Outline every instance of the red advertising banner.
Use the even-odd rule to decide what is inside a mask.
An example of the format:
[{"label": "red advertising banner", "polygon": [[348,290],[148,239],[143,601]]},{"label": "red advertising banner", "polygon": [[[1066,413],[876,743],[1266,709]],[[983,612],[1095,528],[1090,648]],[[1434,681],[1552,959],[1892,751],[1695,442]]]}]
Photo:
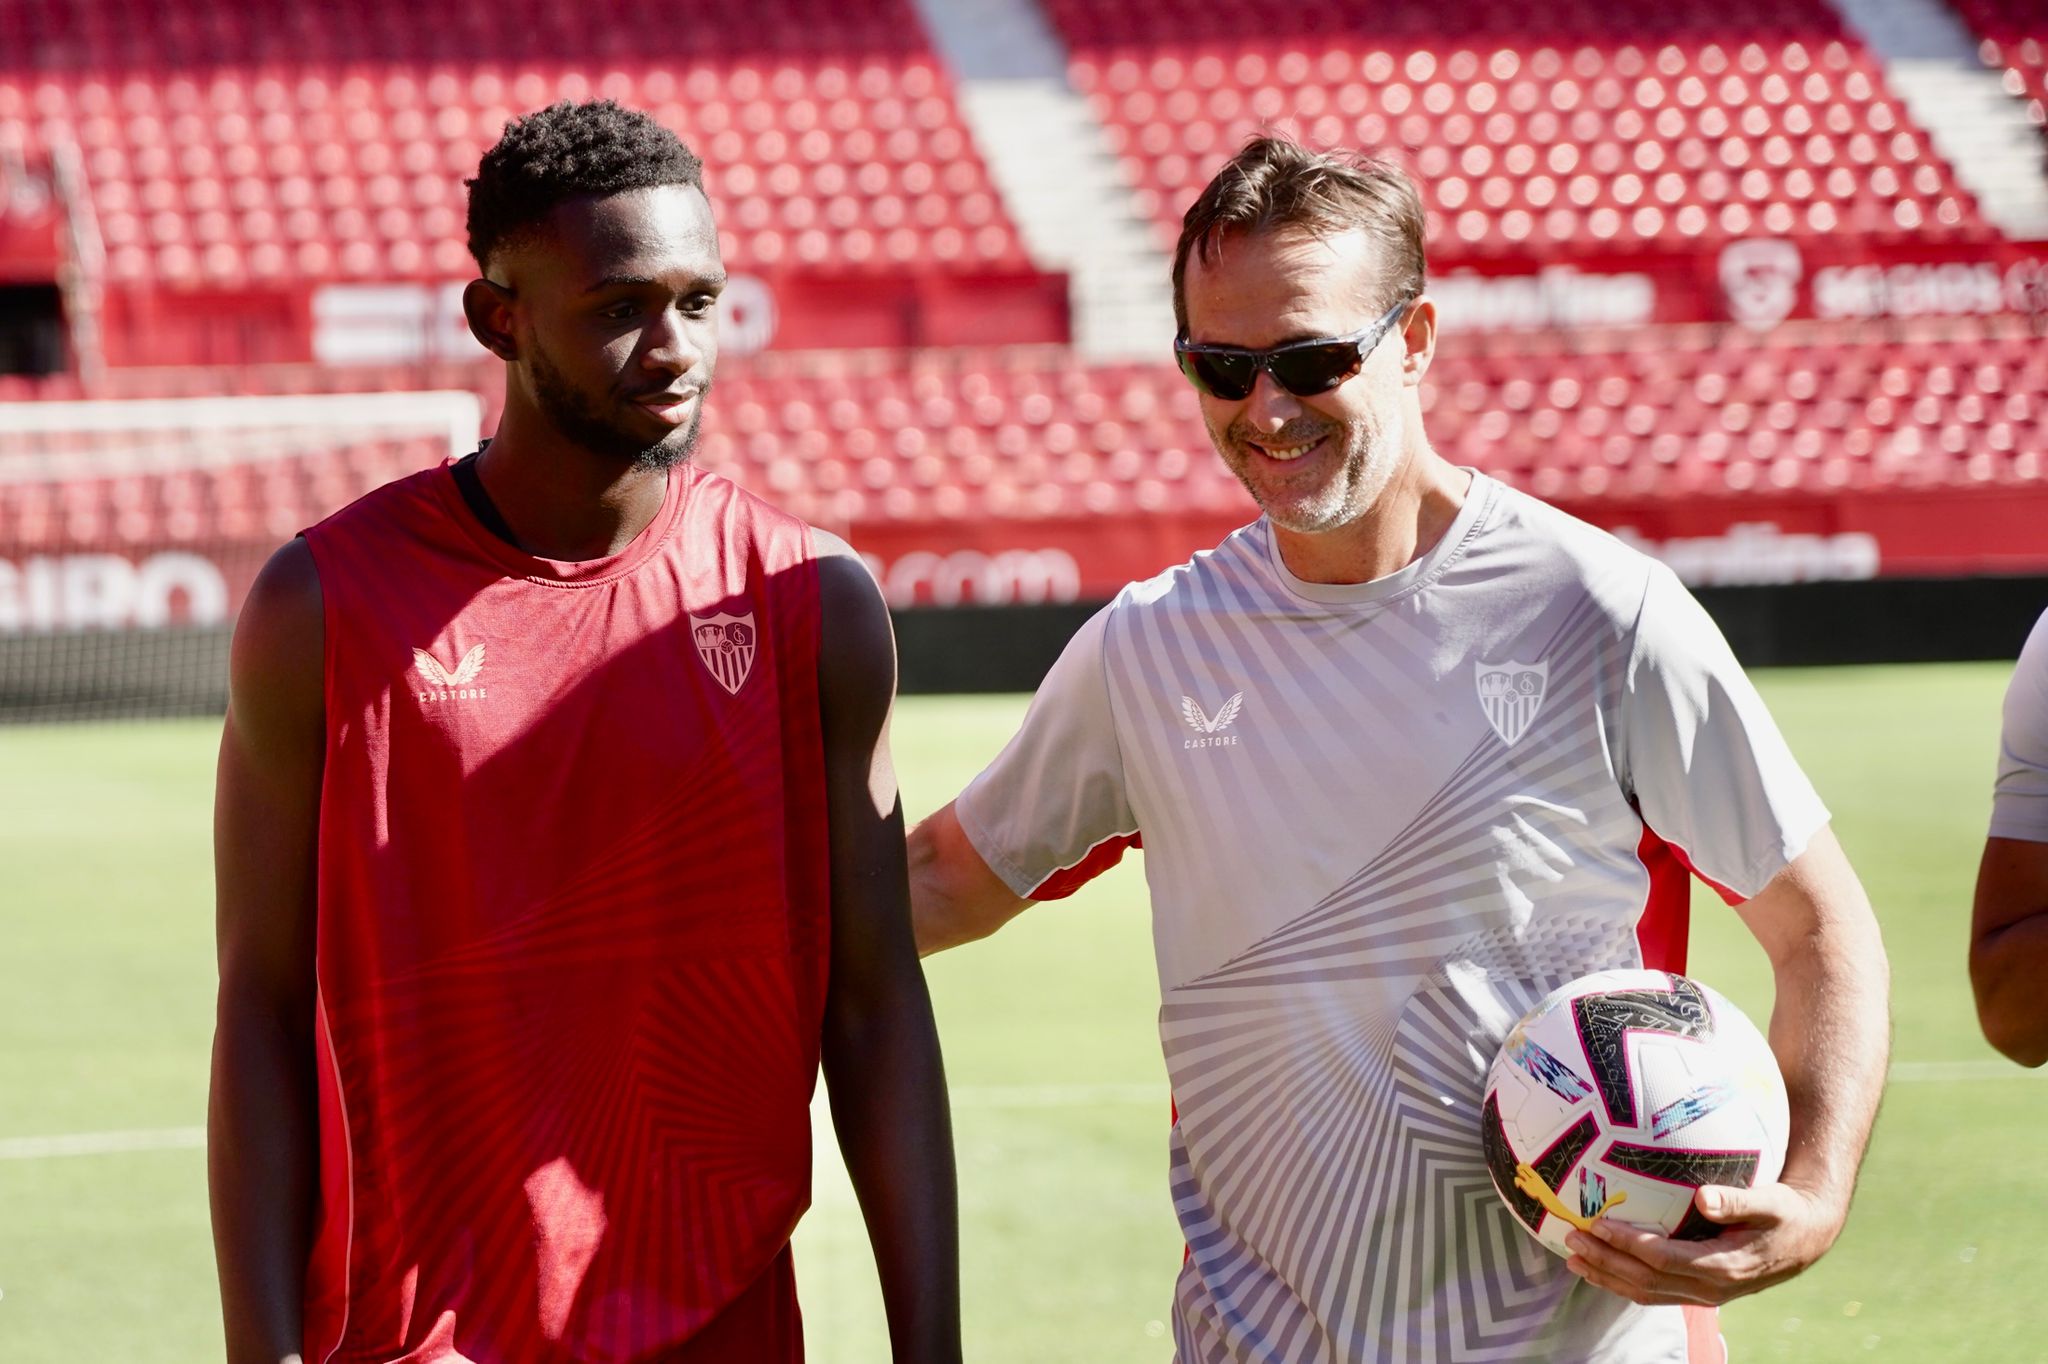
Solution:
[{"label": "red advertising banner", "polygon": [[1505,331],[1579,327],[1625,327],[1651,324],[1733,322],[1761,333],[1791,319],[1828,321],[2001,316],[2048,317],[2048,242],[1935,243],[1894,245],[1746,237],[1715,250],[1680,254],[1644,253],[1550,264],[1532,271],[1525,262],[1454,263],[1433,269],[1430,286],[1446,330]]},{"label": "red advertising banner", "polygon": [[[1564,508],[1668,563],[1690,585],[1763,585],[1864,578],[2048,574],[2048,486],[1972,489],[1896,490],[1825,497],[1760,495],[1651,502],[1562,503]],[[851,526],[849,539],[869,561],[893,606],[1105,600],[1130,581],[1144,579],[1213,545],[1250,516],[1160,514],[1143,518],[915,525],[880,523]]]},{"label": "red advertising banner", "polygon": [[1560,505],[1670,563],[1682,579],[1693,585],[1765,584],[1849,578],[2048,574],[2048,484],[1980,488],[1895,489],[1829,497],[1760,494],[1631,504],[1616,502]]},{"label": "red advertising banner", "polygon": [[[317,361],[324,364],[395,365],[481,358],[484,353],[468,332],[460,302],[465,281],[330,284],[302,289],[109,289],[104,327],[110,365],[228,365]],[[721,315],[724,347],[734,355],[766,350],[874,349],[1062,343],[1070,337],[1067,276],[1027,271],[923,272],[824,275],[783,271],[731,276]]]},{"label": "red advertising banner", "polygon": [[[1429,287],[1447,331],[1501,332],[1722,322],[1764,332],[1783,322],[2006,316],[2048,317],[2048,243],[1878,244],[1748,237],[1692,254],[1641,252],[1532,265],[1525,261],[1448,262],[1434,267]],[[400,281],[279,290],[110,288],[104,325],[109,364],[142,365],[316,361],[338,364],[400,364],[476,357],[459,309],[462,281]],[[1066,276],[1031,272],[832,274],[780,271],[734,274],[726,301],[727,348],[737,354],[763,350],[892,349],[1066,342],[1071,334]]]},{"label": "red advertising banner", "polygon": [[[2048,573],[2048,487],[1871,491],[1828,498],[1792,495],[1651,502],[1563,503],[1563,507],[1666,562],[1690,585],[1766,585],[1825,580]],[[881,521],[844,528],[876,574],[892,607],[1099,601],[1216,543],[1251,516],[1164,513],[1132,518],[916,524]],[[48,546],[32,550],[0,543],[0,635],[220,625],[229,622],[274,544],[263,541],[121,546],[120,550]]]},{"label": "red advertising banner", "polygon": [[231,621],[256,574],[275,546],[258,544],[128,548],[118,552],[57,549],[26,551],[0,543],[0,635],[165,629],[222,625]]}]

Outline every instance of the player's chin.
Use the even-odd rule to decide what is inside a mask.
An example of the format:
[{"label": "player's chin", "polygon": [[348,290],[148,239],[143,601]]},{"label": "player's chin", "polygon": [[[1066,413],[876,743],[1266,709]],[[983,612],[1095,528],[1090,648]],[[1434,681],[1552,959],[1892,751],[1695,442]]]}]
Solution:
[{"label": "player's chin", "polygon": [[1253,496],[1274,526],[1290,532],[1307,535],[1322,533],[1341,526],[1345,519],[1329,489],[1320,487],[1304,494],[1299,491],[1253,487]]},{"label": "player's chin", "polygon": [[664,434],[651,441],[643,428],[629,436],[623,432],[616,448],[634,467],[645,469],[668,469],[685,462],[692,456],[698,441],[700,422],[694,418],[682,427],[663,427]]},{"label": "player's chin", "polygon": [[694,420],[690,425],[675,432],[651,448],[647,453],[648,460],[657,467],[667,468],[676,466],[690,459],[697,445],[698,427]]},{"label": "player's chin", "polygon": [[1309,476],[1309,470],[1297,472],[1273,469],[1270,462],[1241,461],[1234,464],[1233,471],[1254,500],[1274,523],[1288,529],[1302,528],[1297,523],[1316,522],[1324,519],[1329,493],[1325,481]]}]

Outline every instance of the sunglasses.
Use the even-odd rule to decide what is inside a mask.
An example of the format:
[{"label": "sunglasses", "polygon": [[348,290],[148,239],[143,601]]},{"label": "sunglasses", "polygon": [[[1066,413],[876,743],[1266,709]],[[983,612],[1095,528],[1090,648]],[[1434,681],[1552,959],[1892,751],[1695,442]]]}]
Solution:
[{"label": "sunglasses", "polygon": [[1261,369],[1281,388],[1296,397],[1310,397],[1327,392],[1358,374],[1368,356],[1414,299],[1404,297],[1363,331],[1337,337],[1309,339],[1263,350],[1193,343],[1185,337],[1176,338],[1175,351],[1180,369],[1199,391],[1225,401],[1241,401],[1251,394]]}]

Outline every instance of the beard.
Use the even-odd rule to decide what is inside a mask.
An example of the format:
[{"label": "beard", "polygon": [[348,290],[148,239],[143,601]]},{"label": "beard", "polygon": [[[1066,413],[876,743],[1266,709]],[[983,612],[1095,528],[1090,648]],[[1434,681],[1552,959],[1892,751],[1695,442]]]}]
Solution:
[{"label": "beard", "polygon": [[599,456],[641,469],[667,470],[690,459],[697,443],[703,410],[703,393],[708,390],[708,383],[700,387],[697,405],[686,425],[674,428],[653,443],[618,422],[605,419],[588,395],[574,387],[538,347],[534,347],[530,363],[534,395],[542,416],[567,439]]},{"label": "beard", "polygon": [[[1402,461],[1402,435],[1398,415],[1392,424],[1371,426],[1336,422],[1308,423],[1276,433],[1257,433],[1232,426],[1221,430],[1211,427],[1211,439],[1226,464],[1273,524],[1291,532],[1313,534],[1339,529],[1365,515],[1389,485]],[[1298,469],[1285,464],[1273,468],[1250,444],[1281,448],[1320,439],[1326,444],[1304,456]]]}]

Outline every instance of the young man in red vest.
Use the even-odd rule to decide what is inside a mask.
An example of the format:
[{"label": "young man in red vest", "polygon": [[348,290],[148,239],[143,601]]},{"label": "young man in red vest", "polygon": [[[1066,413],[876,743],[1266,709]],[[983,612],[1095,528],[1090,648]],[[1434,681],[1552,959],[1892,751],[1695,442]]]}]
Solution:
[{"label": "young man in red vest", "polygon": [[469,237],[482,273],[464,295],[472,331],[507,367],[503,423],[480,453],[382,487],[278,551],[253,587],[237,629],[217,800],[220,1002],[209,1129],[215,1232],[231,1361],[662,1361],[666,1364],[771,1364],[803,1357],[788,1240],[810,1193],[809,1101],[822,1059],[841,1146],[870,1225],[897,1360],[959,1359],[955,1188],[939,1051],[909,929],[902,826],[887,742],[895,663],[887,613],[872,579],[844,545],[688,463],[714,366],[723,263],[696,156],[647,116],[603,102],[552,107],[512,124],[471,183]]}]

